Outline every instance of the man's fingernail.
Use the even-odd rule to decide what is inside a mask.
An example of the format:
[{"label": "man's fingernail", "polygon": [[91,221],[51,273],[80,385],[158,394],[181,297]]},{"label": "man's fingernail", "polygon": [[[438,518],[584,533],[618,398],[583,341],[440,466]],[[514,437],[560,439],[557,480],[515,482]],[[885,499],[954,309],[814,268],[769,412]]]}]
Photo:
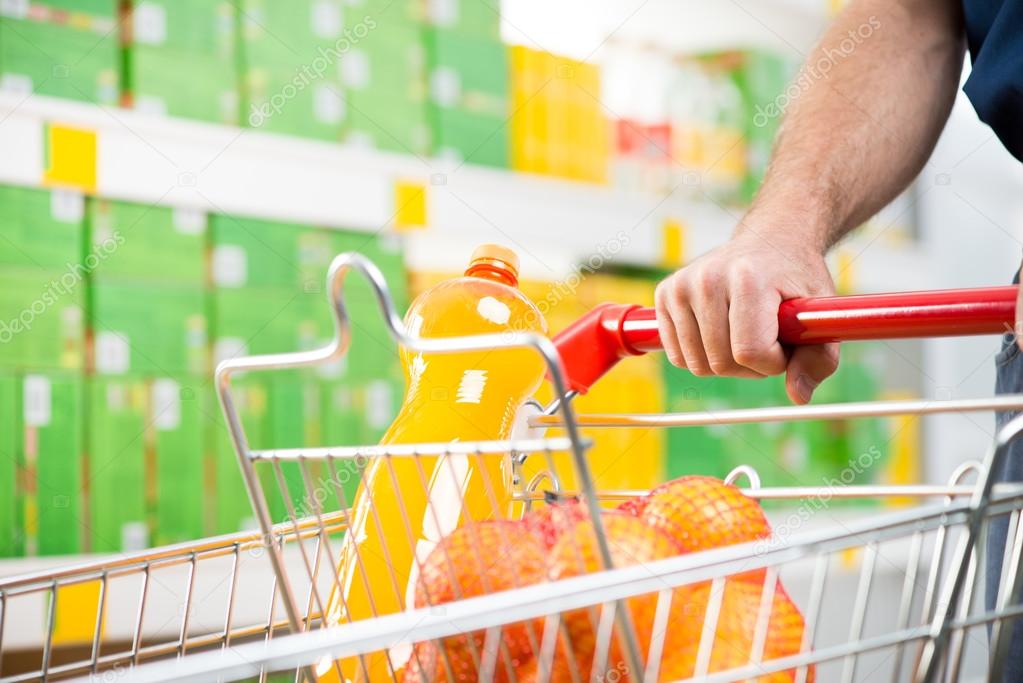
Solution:
[{"label": "man's fingernail", "polygon": [[814,381],[806,375],[801,375],[797,379],[796,386],[797,393],[803,402],[809,402],[811,399],[814,391],[817,387],[819,383]]}]

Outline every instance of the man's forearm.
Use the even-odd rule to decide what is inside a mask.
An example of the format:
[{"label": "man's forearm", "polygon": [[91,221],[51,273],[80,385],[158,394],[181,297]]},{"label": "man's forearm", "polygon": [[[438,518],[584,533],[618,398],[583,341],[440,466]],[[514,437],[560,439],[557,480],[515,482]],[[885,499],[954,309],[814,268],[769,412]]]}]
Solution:
[{"label": "man's forearm", "polygon": [[[822,251],[879,210],[905,188],[926,162],[949,114],[959,81],[964,51],[961,11],[958,0],[854,0],[828,31],[811,54],[792,87],[784,121],[764,183],[750,212],[751,216],[785,215],[773,237],[795,239]],[[745,220],[736,231],[767,229],[764,221]]]}]

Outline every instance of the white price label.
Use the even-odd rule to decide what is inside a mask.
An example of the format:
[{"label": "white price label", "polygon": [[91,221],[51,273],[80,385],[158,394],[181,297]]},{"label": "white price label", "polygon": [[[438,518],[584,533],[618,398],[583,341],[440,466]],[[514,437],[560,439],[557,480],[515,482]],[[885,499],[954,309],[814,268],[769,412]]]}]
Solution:
[{"label": "white price label", "polygon": [[72,191],[59,189],[51,191],[51,216],[55,219],[64,222],[74,222],[81,221],[84,215],[84,196],[80,193]]},{"label": "white price label", "polygon": [[27,17],[29,8],[29,0],[0,0],[0,15],[21,19]]},{"label": "white price label", "polygon": [[219,363],[223,361],[248,355],[247,345],[244,339],[238,338],[231,337],[218,339],[214,345],[214,354],[215,362]]},{"label": "white price label", "polygon": [[330,86],[320,85],[314,89],[313,97],[314,117],[318,122],[329,124],[337,124],[343,122],[345,111],[345,102],[337,91]]},{"label": "white price label", "polygon": [[188,208],[177,208],[173,210],[172,221],[175,230],[183,234],[194,235],[202,234],[206,227],[206,214],[200,210]]},{"label": "white price label", "polygon": [[438,67],[433,70],[430,81],[431,97],[436,104],[445,107],[451,107],[456,106],[461,96],[461,86],[459,74],[453,69],[446,67]]},{"label": "white price label", "polygon": [[221,245],[214,248],[212,262],[214,284],[225,287],[241,287],[247,282],[247,255],[243,248],[235,245]]},{"label": "white price label", "polygon": [[458,0],[428,0],[428,7],[429,21],[435,25],[445,27],[451,27],[457,23],[459,14],[459,5]]},{"label": "white price label", "polygon": [[340,35],[342,31],[342,14],[340,4],[335,0],[316,0],[312,6],[310,16],[312,34],[318,37],[325,38],[334,38]]},{"label": "white price label", "polygon": [[4,73],[0,79],[0,90],[14,93],[20,95],[30,95],[33,91],[33,82],[30,76],[24,74],[10,73]]},{"label": "white price label", "polygon": [[42,427],[50,424],[52,412],[52,389],[50,380],[46,377],[35,375],[29,375],[24,378],[23,391],[23,419],[27,426]]},{"label": "white price label", "polygon": [[152,417],[154,426],[159,430],[166,431],[177,429],[181,422],[181,393],[179,383],[169,379],[159,379],[153,383],[151,393],[152,409],[153,413]]},{"label": "white price label", "polygon": [[369,83],[371,78],[369,61],[367,56],[362,50],[352,49],[340,59],[340,73],[342,82],[348,87],[356,89],[364,89]]},{"label": "white price label", "polygon": [[97,371],[104,374],[124,374],[130,369],[130,345],[126,337],[119,333],[110,331],[103,331],[96,334],[95,349],[95,363]]},{"label": "white price label", "polygon": [[135,42],[152,45],[162,45],[166,40],[166,14],[163,6],[143,1],[136,5],[133,12],[133,30]]},{"label": "white price label", "polygon": [[387,382],[380,380],[369,382],[366,388],[366,420],[370,427],[375,428],[386,427],[393,419],[391,404],[392,393],[391,387]]}]

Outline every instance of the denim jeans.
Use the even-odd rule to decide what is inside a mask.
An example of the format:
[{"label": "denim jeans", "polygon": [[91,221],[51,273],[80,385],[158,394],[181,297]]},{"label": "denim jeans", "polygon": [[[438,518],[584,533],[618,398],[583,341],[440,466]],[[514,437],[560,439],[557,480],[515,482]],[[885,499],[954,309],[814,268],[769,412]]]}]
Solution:
[{"label": "denim jeans", "polygon": [[[988,528],[986,559],[987,563],[985,601],[988,611],[994,608],[998,589],[1008,527],[1008,514],[991,519]],[[996,394],[1023,393],[1023,355],[1013,335],[1007,333],[1003,338],[1001,351],[996,357]],[[1003,626],[1003,628],[1013,628],[1008,653],[1004,681],[1023,682],[1023,619],[1018,619]],[[1010,445],[1007,456],[993,473],[996,482],[1023,482],[1023,436]],[[1004,412],[996,414],[996,425],[999,429],[1018,414],[1014,412]],[[1018,272],[1013,282],[1019,283]]]}]

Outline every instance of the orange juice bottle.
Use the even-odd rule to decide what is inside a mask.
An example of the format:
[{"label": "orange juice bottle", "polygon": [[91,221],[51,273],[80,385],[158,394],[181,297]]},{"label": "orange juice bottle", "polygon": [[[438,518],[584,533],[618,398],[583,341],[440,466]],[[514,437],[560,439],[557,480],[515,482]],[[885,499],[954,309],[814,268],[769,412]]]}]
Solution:
[{"label": "orange juice bottle", "polygon": [[[462,523],[510,516],[511,510],[511,464],[508,455],[450,455],[429,457],[371,457],[352,505],[351,527],[345,539],[338,568],[339,590],[331,596],[327,612],[329,624],[347,623],[412,608],[418,566],[440,539]],[[381,441],[382,445],[509,439],[518,407],[537,390],[546,370],[541,356],[533,349],[493,350],[441,354],[414,352],[402,347],[401,358],[407,377],[406,395],[399,414]],[[477,247],[463,276],[440,283],[416,297],[404,319],[409,335],[422,338],[453,337],[514,332],[547,333],[546,322],[537,307],[518,290],[518,258],[514,252],[494,244]],[[390,680],[385,656],[364,658],[370,681]],[[344,678],[353,681],[367,678],[357,659],[340,662]],[[325,679],[337,680],[337,665],[325,660],[316,671]],[[399,669],[409,657],[404,650],[389,653],[393,668]]]}]

